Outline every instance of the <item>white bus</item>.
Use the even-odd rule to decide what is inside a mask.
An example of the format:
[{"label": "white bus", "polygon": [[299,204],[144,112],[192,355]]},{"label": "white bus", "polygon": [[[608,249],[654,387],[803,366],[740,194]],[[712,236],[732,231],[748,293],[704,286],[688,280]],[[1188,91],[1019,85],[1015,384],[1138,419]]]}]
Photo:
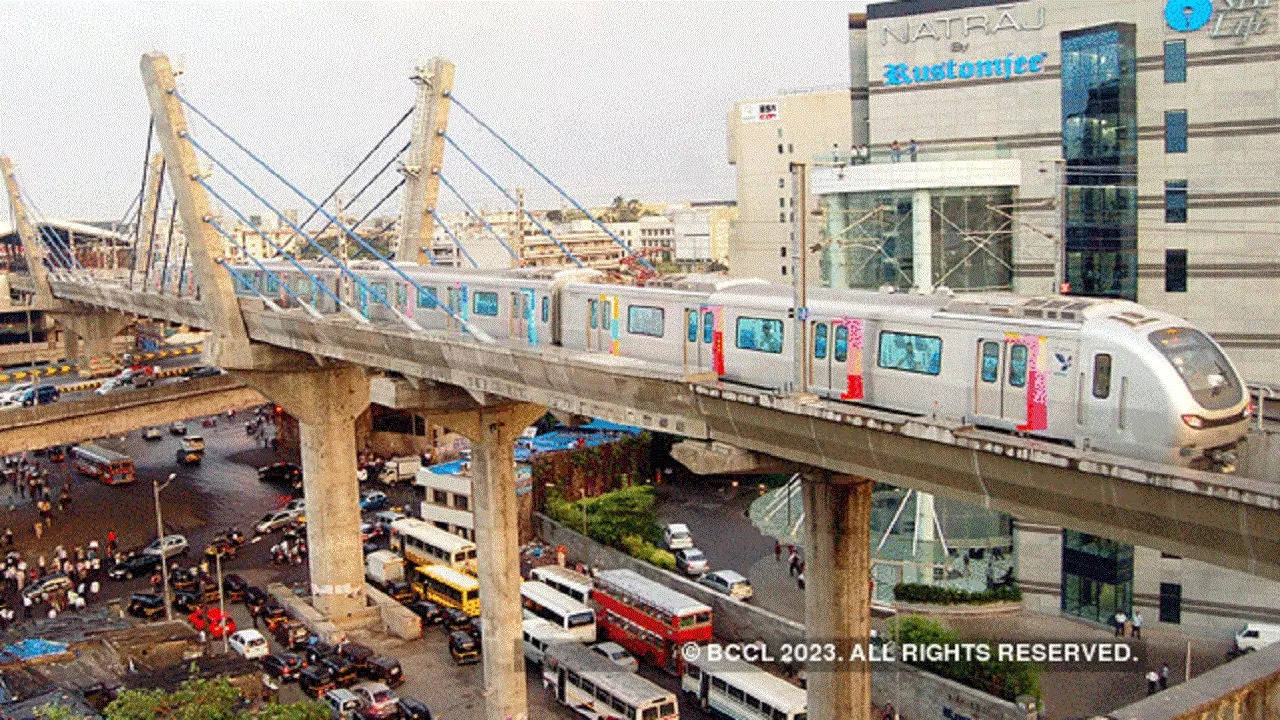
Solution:
[{"label": "white bus", "polygon": [[403,555],[410,565],[445,565],[461,572],[476,574],[476,545],[467,539],[440,529],[422,520],[411,518],[402,518],[391,522],[389,545],[390,549]]},{"label": "white bus", "polygon": [[530,573],[531,579],[544,583],[559,592],[581,603],[589,604],[593,587],[591,579],[585,575],[558,565],[546,565],[534,568]]},{"label": "white bus", "polygon": [[558,702],[571,708],[582,716],[595,720],[619,718],[623,720],[678,720],[679,714],[676,698],[674,694],[627,670],[578,643],[567,643],[548,646],[543,659],[543,687],[553,689]]},{"label": "white bus", "polygon": [[734,720],[806,720],[807,712],[806,691],[758,667],[743,661],[697,659],[687,661],[681,680],[681,689],[696,698],[703,709],[709,709],[724,717]]},{"label": "white bus", "polygon": [[557,644],[577,642],[577,638],[558,626],[540,618],[525,618],[522,623],[522,633],[524,652],[526,659],[537,664],[541,664],[546,651],[549,646]]},{"label": "white bus", "polygon": [[526,617],[536,617],[547,621],[567,631],[576,639],[588,643],[595,642],[597,635],[594,611],[588,606],[561,594],[547,585],[537,581],[526,581],[521,583],[521,595]]}]

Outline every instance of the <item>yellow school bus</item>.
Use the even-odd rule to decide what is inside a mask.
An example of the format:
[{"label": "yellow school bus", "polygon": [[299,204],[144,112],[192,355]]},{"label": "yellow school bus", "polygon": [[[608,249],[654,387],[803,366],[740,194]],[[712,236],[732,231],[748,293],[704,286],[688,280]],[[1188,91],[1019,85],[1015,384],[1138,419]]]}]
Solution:
[{"label": "yellow school bus", "polygon": [[444,565],[422,565],[417,567],[412,587],[419,596],[443,606],[458,609],[473,617],[479,616],[481,609],[479,593],[479,584],[476,578]]}]

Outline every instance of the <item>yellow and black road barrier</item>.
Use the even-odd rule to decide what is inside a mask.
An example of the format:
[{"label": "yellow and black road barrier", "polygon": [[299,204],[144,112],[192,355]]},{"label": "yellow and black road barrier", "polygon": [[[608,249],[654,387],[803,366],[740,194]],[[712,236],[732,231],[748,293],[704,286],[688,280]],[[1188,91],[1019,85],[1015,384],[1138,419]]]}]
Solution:
[{"label": "yellow and black road barrier", "polygon": [[[33,369],[22,369],[9,372],[0,372],[0,383],[18,382],[32,378],[36,379],[70,374],[75,372],[79,369],[77,364],[64,362]],[[155,360],[198,354],[202,349],[201,343],[182,347],[162,350],[133,353],[127,353],[135,362]],[[83,387],[78,387],[74,390],[65,389],[72,386],[65,386],[63,391],[74,391],[99,386],[102,381],[96,381]],[[163,375],[160,377],[168,377],[171,375]]]}]

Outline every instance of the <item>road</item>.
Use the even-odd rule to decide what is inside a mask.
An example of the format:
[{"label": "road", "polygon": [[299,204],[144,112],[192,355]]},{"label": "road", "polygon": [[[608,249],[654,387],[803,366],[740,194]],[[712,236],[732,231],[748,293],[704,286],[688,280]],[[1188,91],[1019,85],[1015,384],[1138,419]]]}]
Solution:
[{"label": "road", "polygon": [[[235,418],[219,417],[215,426],[203,427],[199,418],[188,421],[190,429],[205,436],[207,449],[201,465],[177,468],[173,460],[178,438],[166,432],[160,440],[145,441],[138,430],[127,435],[122,446],[136,461],[138,481],[130,485],[107,487],[76,472],[70,462],[50,463],[46,457],[37,459],[49,469],[50,485],[55,496],[68,481],[74,503],[68,513],[54,512],[53,524],[38,541],[34,534],[35,512],[27,498],[16,496],[6,484],[0,483],[0,503],[13,502],[5,523],[15,530],[17,547],[31,563],[41,552],[49,557],[59,543],[70,549],[95,537],[103,544],[108,530],[116,531],[122,548],[141,546],[156,537],[152,483],[176,472],[178,477],[160,494],[165,531],[186,534],[192,551],[183,564],[197,562],[205,545],[218,533],[233,525],[248,534],[258,518],[289,500],[288,488],[258,482],[256,467],[280,460],[298,462],[298,458],[264,449],[244,432],[245,412]],[[446,634],[438,627],[428,629],[423,639],[408,642],[365,633],[354,634],[352,638],[400,659],[408,681],[396,693],[426,701],[439,716],[453,720],[479,720],[483,717],[481,664],[457,667],[448,655]],[[278,582],[304,587],[308,585],[306,566],[280,567],[269,564],[268,549],[275,537],[246,544],[237,558],[224,562],[223,573],[238,573],[256,585]],[[529,668],[530,718],[570,718],[578,716],[556,703],[549,692],[542,689],[538,669]],[[127,598],[130,593],[150,590],[148,579],[139,578],[129,581],[103,581],[103,598]],[[417,506],[417,492],[411,484],[388,489],[393,505]],[[240,604],[230,607],[239,624],[250,628],[251,621]],[[682,702],[681,717],[698,720],[707,716]],[[672,691],[679,687],[676,678],[664,676],[653,678]],[[290,685],[281,692],[281,699],[297,698],[297,687]]]}]

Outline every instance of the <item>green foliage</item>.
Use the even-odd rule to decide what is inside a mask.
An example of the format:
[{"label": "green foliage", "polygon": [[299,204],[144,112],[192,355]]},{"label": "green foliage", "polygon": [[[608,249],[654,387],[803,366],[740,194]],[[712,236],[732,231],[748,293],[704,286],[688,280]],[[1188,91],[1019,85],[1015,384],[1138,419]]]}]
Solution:
[{"label": "green foliage", "polygon": [[662,535],[654,510],[654,488],[648,484],[623,488],[598,496],[570,503],[553,490],[546,499],[545,512],[554,520],[581,532],[585,524],[587,533],[593,540],[625,551],[632,556],[665,569],[675,570],[674,555],[656,546]]},{"label": "green foliage", "polygon": [[55,702],[39,706],[33,710],[34,716],[39,720],[85,720],[86,716],[77,713],[70,707],[59,702]]},{"label": "green foliage", "polygon": [[[173,694],[161,690],[125,690],[104,709],[107,720],[249,720],[256,718],[263,720],[326,720],[329,714],[325,705],[313,701],[285,704],[274,703],[266,705],[256,713],[249,713],[243,710],[239,690],[224,677],[213,679],[188,678]],[[57,715],[45,717],[40,720],[71,720],[75,715]]]},{"label": "green foliage", "polygon": [[675,571],[676,567],[674,555],[637,535],[632,534],[622,537],[623,546],[630,555],[636,558],[650,563],[663,569]]},{"label": "green foliage", "polygon": [[897,601],[947,605],[968,604],[983,604],[1006,601],[1021,601],[1022,597],[1019,587],[1012,584],[997,586],[982,592],[975,592],[957,588],[914,583],[901,583],[894,586],[894,596]]},{"label": "green foliage", "polygon": [[[1019,695],[1040,696],[1041,666],[1033,663],[992,660],[984,661],[918,661],[910,663],[927,671],[1012,701]],[[933,645],[961,643],[959,636],[936,621],[918,616],[908,615],[896,618],[890,621],[886,636],[901,644]]]}]

